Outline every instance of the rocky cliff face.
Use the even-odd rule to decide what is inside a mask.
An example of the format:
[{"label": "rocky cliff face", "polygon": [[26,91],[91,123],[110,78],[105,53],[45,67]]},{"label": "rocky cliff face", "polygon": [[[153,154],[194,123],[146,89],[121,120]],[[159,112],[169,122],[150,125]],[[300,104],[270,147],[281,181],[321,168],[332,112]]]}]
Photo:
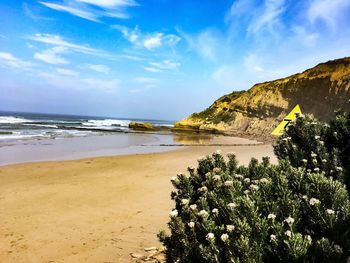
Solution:
[{"label": "rocky cliff face", "polygon": [[310,114],[321,120],[328,120],[334,116],[336,110],[350,110],[350,57],[339,59],[320,64],[301,73],[273,81],[257,84],[247,91],[233,92],[218,99],[207,109],[199,113],[194,113],[182,120],[176,123],[174,129],[179,130],[222,132],[232,134],[258,135],[269,136],[272,131],[290,110],[297,104],[299,104],[303,113]]}]

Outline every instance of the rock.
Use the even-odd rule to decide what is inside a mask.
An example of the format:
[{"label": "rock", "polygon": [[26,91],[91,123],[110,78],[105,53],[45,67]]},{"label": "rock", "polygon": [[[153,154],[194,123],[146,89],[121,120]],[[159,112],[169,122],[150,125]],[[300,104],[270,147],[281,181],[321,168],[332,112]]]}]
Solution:
[{"label": "rock", "polygon": [[158,250],[156,246],[151,246],[153,247],[144,248],[145,251],[149,252],[150,251],[154,251]]},{"label": "rock", "polygon": [[142,254],[138,253],[130,253],[130,255],[132,258],[139,259],[144,257]]},{"label": "rock", "polygon": [[150,123],[138,122],[130,122],[129,124],[129,128],[136,130],[155,130],[154,126]]}]

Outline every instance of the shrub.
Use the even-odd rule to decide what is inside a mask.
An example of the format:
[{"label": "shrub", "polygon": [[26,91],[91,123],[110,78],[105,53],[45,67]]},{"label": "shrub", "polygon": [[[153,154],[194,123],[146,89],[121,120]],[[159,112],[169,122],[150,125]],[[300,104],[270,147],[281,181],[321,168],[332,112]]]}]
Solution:
[{"label": "shrub", "polygon": [[280,137],[277,143],[274,147],[275,153],[279,159],[284,159],[289,160],[292,166],[297,167],[304,167],[310,171],[323,172],[326,176],[330,176],[345,183],[350,190],[350,113],[343,113],[337,115],[335,119],[329,124],[317,121],[308,116],[297,118],[296,122],[289,126],[284,135]]},{"label": "shrub", "polygon": [[[248,166],[238,166],[235,154],[228,154],[226,161],[219,152],[198,161],[198,168],[188,167],[188,175],[179,174],[171,180],[176,190],[170,195],[175,202],[175,208],[170,213],[170,220],[168,224],[170,231],[170,235],[163,231],[158,236],[166,248],[166,262],[194,262],[198,263],[215,262],[328,262],[332,260],[336,262],[346,262],[350,254],[350,203],[347,191],[344,184],[316,170],[308,168],[304,165],[297,168],[290,165],[289,161],[283,160],[277,165],[270,164],[266,156],[260,164],[257,159],[252,159]],[[316,129],[324,129],[320,125]]]}]

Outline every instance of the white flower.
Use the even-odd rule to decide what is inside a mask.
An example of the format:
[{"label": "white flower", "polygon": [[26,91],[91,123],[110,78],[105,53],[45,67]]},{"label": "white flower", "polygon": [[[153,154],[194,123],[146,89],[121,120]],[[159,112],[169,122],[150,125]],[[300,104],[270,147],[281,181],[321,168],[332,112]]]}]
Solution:
[{"label": "white flower", "polygon": [[209,233],[206,235],[206,239],[209,241],[215,240],[214,239],[215,237],[213,233]]},{"label": "white flower", "polygon": [[265,184],[269,183],[269,180],[266,178],[261,178],[260,181],[260,183]]},{"label": "white flower", "polygon": [[175,185],[179,184],[179,179],[178,178],[174,176],[175,177],[171,177],[171,182],[175,184]]},{"label": "white flower", "polygon": [[328,209],[326,210],[327,214],[332,215],[336,214],[335,213],[335,211],[331,209]]},{"label": "white flower", "polygon": [[245,178],[244,181],[246,183],[250,183],[250,178]]},{"label": "white flower", "polygon": [[336,245],[338,244],[334,245],[334,249],[339,253],[342,254],[343,253],[343,249],[338,245]]},{"label": "white flower", "polygon": [[316,134],[315,138],[316,140],[320,139],[320,136],[317,136]]},{"label": "white flower", "polygon": [[233,185],[233,181],[229,180],[227,181],[225,181],[224,184],[225,186],[229,186],[228,187]]},{"label": "white flower", "polygon": [[251,192],[249,190],[245,190],[243,193],[247,195],[248,194]]},{"label": "white flower", "polygon": [[226,225],[226,228],[227,232],[233,232],[235,228],[235,226],[233,225]]},{"label": "white flower", "polygon": [[336,170],[341,172],[342,170],[343,172],[343,168],[339,166],[338,167],[337,165]]},{"label": "white flower", "polygon": [[252,180],[251,182],[254,184],[258,184],[259,182],[259,180]]},{"label": "white flower", "polygon": [[295,149],[298,147],[294,144],[292,144],[292,148]]},{"label": "white flower", "polygon": [[292,225],[294,223],[295,219],[289,216],[289,217],[284,220],[287,224]]},{"label": "white flower", "polygon": [[303,195],[302,198],[307,201],[308,200],[308,196],[307,195]]},{"label": "white flower", "polygon": [[211,174],[212,173],[208,172],[205,174],[205,177],[209,177]]},{"label": "white flower", "polygon": [[227,241],[229,238],[228,234],[225,233],[221,235],[221,239],[223,242],[227,242]]},{"label": "white flower", "polygon": [[191,221],[191,222],[188,223],[188,225],[190,228],[194,228],[195,224],[195,223]]},{"label": "white flower", "polygon": [[170,218],[171,217],[172,218],[177,216],[178,215],[178,211],[175,209],[173,210],[169,213]]},{"label": "white flower", "polygon": [[310,235],[306,235],[306,239],[310,242],[312,241],[312,239]]},{"label": "white flower", "polygon": [[302,159],[303,164],[304,163],[307,163],[307,159]]},{"label": "white flower", "polygon": [[253,184],[252,183],[249,187],[250,190],[255,191],[259,189],[259,186]]},{"label": "white flower", "polygon": [[328,161],[326,159],[322,159],[322,162],[325,163]]},{"label": "white flower", "polygon": [[216,154],[220,155],[222,152],[219,148],[218,150],[216,150],[215,154]]},{"label": "white flower", "polygon": [[188,199],[182,199],[181,202],[183,205],[188,205],[189,201]]},{"label": "white flower", "polygon": [[234,175],[235,178],[239,180],[242,180],[243,178],[243,176],[239,174]]},{"label": "white flower", "polygon": [[219,212],[220,211],[216,208],[212,209],[212,211],[213,214],[218,214]]},{"label": "white flower", "polygon": [[291,237],[292,233],[290,230],[288,230],[284,233],[289,237]]},{"label": "white flower", "polygon": [[213,177],[213,181],[217,181],[215,182],[220,181],[221,178],[220,175],[214,175]]},{"label": "white flower", "polygon": [[320,141],[318,142],[322,145],[324,145],[324,141]]},{"label": "white flower", "polygon": [[317,154],[316,154],[312,152],[311,153],[311,157],[313,158],[317,157]]},{"label": "white flower", "polygon": [[266,217],[269,219],[274,220],[276,217],[276,215],[271,213]]},{"label": "white flower", "polygon": [[206,186],[203,186],[197,190],[200,192],[206,192],[208,190]]},{"label": "white flower", "polygon": [[203,217],[203,218],[208,216],[208,212],[204,210],[201,210],[198,214],[199,216]]},{"label": "white flower", "polygon": [[227,207],[232,210],[236,207],[237,207],[237,204],[233,203],[229,203],[228,205],[227,203]]},{"label": "white flower", "polygon": [[270,236],[270,240],[272,241],[276,241],[277,240],[276,235],[272,234]]},{"label": "white flower", "polygon": [[334,134],[336,137],[337,133],[338,132],[333,132],[333,136]]},{"label": "white flower", "polygon": [[320,170],[320,169],[316,167],[317,168],[314,168],[315,173],[316,172],[319,172]]},{"label": "white flower", "polygon": [[317,205],[320,204],[320,200],[319,200],[315,198],[311,198],[309,202],[311,206]]},{"label": "white flower", "polygon": [[222,171],[221,168],[217,167],[216,166],[213,170],[214,173],[220,173]]},{"label": "white flower", "polygon": [[197,209],[197,205],[196,204],[192,204],[191,206],[190,204],[190,209],[192,210],[196,210]]}]

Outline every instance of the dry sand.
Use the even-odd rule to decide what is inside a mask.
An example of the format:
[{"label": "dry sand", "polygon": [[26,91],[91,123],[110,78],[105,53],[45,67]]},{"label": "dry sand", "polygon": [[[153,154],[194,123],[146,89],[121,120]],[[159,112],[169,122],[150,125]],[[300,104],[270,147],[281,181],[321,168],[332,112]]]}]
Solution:
[{"label": "dry sand", "polygon": [[[169,212],[173,205],[169,197],[172,187],[169,179],[178,172],[184,172],[189,165],[196,165],[197,158],[215,151],[219,147],[203,146],[201,147],[189,147],[170,152],[149,154],[94,158],[71,161],[62,161],[22,164],[0,167],[0,262],[26,262],[131,262],[129,254],[133,252],[143,252],[143,248],[151,246],[160,246],[156,236],[160,229],[165,229]],[[273,156],[272,145],[260,145],[258,146],[221,146],[222,152],[235,151],[241,163],[247,163],[251,157]]]}]

